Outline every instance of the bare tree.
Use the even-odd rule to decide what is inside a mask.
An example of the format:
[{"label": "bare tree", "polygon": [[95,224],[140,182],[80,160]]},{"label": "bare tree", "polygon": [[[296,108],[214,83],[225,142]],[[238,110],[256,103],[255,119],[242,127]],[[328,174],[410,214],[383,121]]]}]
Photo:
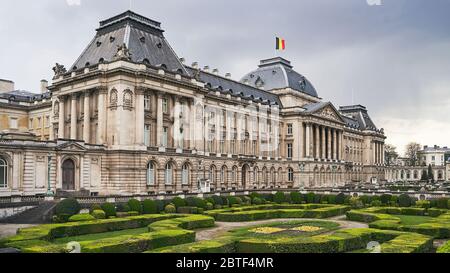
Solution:
[{"label": "bare tree", "polygon": [[405,157],[409,159],[411,165],[413,166],[417,165],[418,161],[418,151],[422,150],[421,149],[421,145],[420,144],[415,142],[410,142],[412,143],[407,144],[405,150]]},{"label": "bare tree", "polygon": [[389,165],[393,164],[398,157],[399,155],[396,150],[396,147],[393,145],[389,144],[385,144],[384,146],[385,152],[385,158],[387,165]]}]

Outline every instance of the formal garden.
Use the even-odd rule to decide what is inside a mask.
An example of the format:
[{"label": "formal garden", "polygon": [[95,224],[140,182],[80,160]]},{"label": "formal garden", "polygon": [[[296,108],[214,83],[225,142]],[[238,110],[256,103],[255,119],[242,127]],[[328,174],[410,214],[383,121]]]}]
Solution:
[{"label": "formal garden", "polygon": [[277,192],[273,194],[263,194],[253,193],[248,196],[214,196],[206,198],[190,197],[185,199],[178,197],[168,200],[130,200],[126,203],[115,204],[109,203],[92,205],[89,209],[83,209],[75,199],[66,199],[58,203],[53,220],[54,223],[19,229],[17,235],[0,240],[0,248],[15,248],[28,253],[53,253],[78,251],[86,253],[303,253],[381,252],[386,253],[402,253],[427,252],[450,253],[450,220],[449,201],[445,198],[427,201],[419,201],[407,195],[389,195],[352,197],[344,194],[328,195]]}]

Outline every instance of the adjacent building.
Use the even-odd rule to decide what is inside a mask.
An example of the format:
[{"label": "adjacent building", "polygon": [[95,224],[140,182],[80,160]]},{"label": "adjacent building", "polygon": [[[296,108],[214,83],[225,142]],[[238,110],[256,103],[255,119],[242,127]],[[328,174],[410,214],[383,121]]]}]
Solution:
[{"label": "adjacent building", "polygon": [[73,65],[67,68],[57,63],[53,69],[55,74],[50,87],[43,81],[41,94],[17,91],[9,81],[1,81],[0,105],[0,195],[25,195],[44,194],[49,189],[63,193],[100,195],[151,194],[262,189],[335,187],[350,183],[379,181],[385,179],[384,150],[385,133],[373,123],[365,106],[356,105],[337,107],[321,98],[311,82],[295,70],[291,62],[280,57],[262,60],[256,69],[237,81],[232,79],[230,74],[220,75],[218,70],[196,64],[188,65],[178,57],[166,39],[160,23],[132,12],[128,11],[101,22],[94,38]]}]

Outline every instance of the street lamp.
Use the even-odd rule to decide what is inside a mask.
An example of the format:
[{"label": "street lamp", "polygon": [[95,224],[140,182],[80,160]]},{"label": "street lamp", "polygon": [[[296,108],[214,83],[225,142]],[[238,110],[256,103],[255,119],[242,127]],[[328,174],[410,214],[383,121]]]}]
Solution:
[{"label": "street lamp", "polygon": [[47,178],[48,176],[47,183],[48,183],[47,188],[48,186],[46,196],[50,197],[54,196],[54,192],[51,189],[50,174],[51,168],[51,164],[52,156],[50,155],[48,155],[48,167]]}]

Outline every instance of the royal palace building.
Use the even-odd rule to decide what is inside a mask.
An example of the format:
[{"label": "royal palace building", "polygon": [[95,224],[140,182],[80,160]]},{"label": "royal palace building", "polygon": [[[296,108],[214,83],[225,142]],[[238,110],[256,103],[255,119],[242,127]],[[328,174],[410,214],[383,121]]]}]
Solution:
[{"label": "royal palace building", "polygon": [[71,67],[58,64],[53,68],[55,74],[50,86],[43,80],[40,94],[16,90],[10,81],[0,80],[0,196],[45,194],[49,189],[55,192],[100,195],[156,194],[264,189],[338,187],[348,183],[384,181],[384,131],[376,127],[364,106],[358,105],[335,107],[332,103],[322,100],[313,86],[305,77],[295,71],[289,61],[280,57],[262,60],[257,68],[238,81],[231,79],[231,74],[220,76],[217,69],[210,70],[207,66],[200,68],[196,62],[188,66],[178,57],[165,38],[160,23],[128,11],[101,22],[94,38]]}]

